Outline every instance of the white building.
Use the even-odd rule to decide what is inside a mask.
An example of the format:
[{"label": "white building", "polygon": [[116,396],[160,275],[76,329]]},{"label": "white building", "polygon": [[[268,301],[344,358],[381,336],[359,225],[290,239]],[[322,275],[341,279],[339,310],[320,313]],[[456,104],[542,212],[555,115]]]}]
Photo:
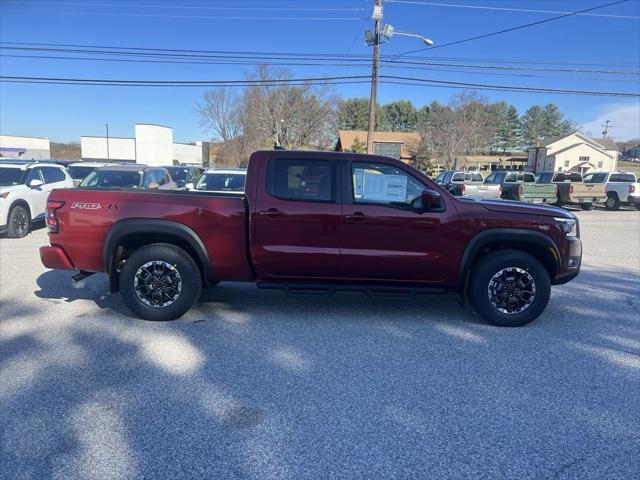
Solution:
[{"label": "white building", "polygon": [[33,160],[51,159],[50,148],[50,142],[48,138],[44,137],[34,137],[7,135],[0,134],[0,157]]},{"label": "white building", "polygon": [[572,171],[582,173],[597,171],[614,171],[617,167],[618,150],[614,142],[610,139],[591,139],[575,131],[574,133],[560,137],[551,138],[539,146],[528,148],[528,155],[527,170],[535,172],[550,171]]},{"label": "white building", "polygon": [[173,142],[173,129],[165,126],[149,124],[135,124],[135,138],[81,136],[81,151],[82,159],[88,161],[135,162],[150,165],[171,165],[175,163],[195,165],[207,165],[209,156],[208,143],[198,142],[191,144],[177,143]]}]

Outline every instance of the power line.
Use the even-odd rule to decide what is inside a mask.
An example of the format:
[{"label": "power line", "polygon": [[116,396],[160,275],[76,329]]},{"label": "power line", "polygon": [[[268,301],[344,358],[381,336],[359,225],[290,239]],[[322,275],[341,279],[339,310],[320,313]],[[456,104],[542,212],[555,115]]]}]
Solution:
[{"label": "power line", "polygon": [[573,12],[542,20],[510,28],[471,37],[431,47],[407,51],[393,56],[396,58],[407,54],[436,49],[468,42],[480,39],[498,35],[538,25],[554,21],[584,13],[627,2],[629,0],[616,0],[616,1],[598,6]]},{"label": "power line", "polygon": [[32,0],[28,3],[35,4],[39,4],[56,6],[59,5],[80,6],[101,7],[132,8],[144,8],[186,10],[208,10],[241,11],[247,10],[256,11],[365,11],[365,8],[360,8],[350,7],[346,8],[342,7],[250,7],[224,6],[202,5],[169,5],[165,4],[159,5],[146,4],[104,3],[94,3],[63,1],[57,1],[53,2]]},{"label": "power line", "polygon": [[[256,80],[129,80],[45,77],[7,76],[0,76],[0,82],[13,83],[41,83],[67,85],[118,86],[173,87],[239,86],[269,86],[321,84],[353,81],[357,83],[368,83],[371,76],[365,75],[359,76],[317,77],[280,79]],[[520,92],[598,96],[627,97],[640,98],[640,93],[599,91],[585,90],[559,89],[540,87],[524,87],[509,85],[498,85],[479,83],[458,82],[392,75],[379,75],[383,80],[403,82],[407,85],[445,85],[466,88]]]},{"label": "power line", "polygon": [[[64,50],[58,51],[76,51],[74,50],[66,50],[67,46],[76,49],[91,49],[112,50],[104,53],[119,53],[123,51],[158,52],[168,54],[184,53],[189,54],[208,54],[244,56],[249,55],[258,55],[287,56],[303,58],[324,57],[332,57],[341,58],[350,57],[370,62],[369,56],[341,52],[333,53],[310,53],[288,52],[258,51],[210,50],[164,48],[134,47],[110,45],[92,45],[76,44],[8,42],[0,42],[0,48],[10,49],[15,47],[2,47],[2,45],[11,45],[19,47],[28,47],[32,50],[39,50],[35,47],[56,47]],[[581,60],[569,60],[563,61],[511,59],[467,57],[430,57],[430,60],[439,61],[466,61],[496,63],[497,62],[519,64],[586,65],[605,66],[639,66],[639,64],[625,63],[592,62]],[[424,60],[426,57],[416,56],[405,56],[405,60]],[[381,55],[381,59],[386,58],[392,59],[397,55]]]},{"label": "power line", "polygon": [[[407,0],[386,0],[387,3],[409,4],[439,7],[460,8],[499,11],[506,11],[530,13],[559,14],[568,14],[572,12],[565,11],[532,9],[505,7],[500,7],[476,5],[454,4],[430,2]],[[578,13],[575,15],[584,16],[616,18],[631,19],[640,19],[640,16],[592,13]]]}]

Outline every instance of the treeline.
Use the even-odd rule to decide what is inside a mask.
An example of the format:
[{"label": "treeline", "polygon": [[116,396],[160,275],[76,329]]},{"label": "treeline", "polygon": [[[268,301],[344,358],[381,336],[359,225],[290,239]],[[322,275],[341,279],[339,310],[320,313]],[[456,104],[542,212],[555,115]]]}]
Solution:
[{"label": "treeline", "polygon": [[[464,92],[453,96],[448,106],[435,101],[418,109],[410,100],[400,100],[377,106],[376,113],[376,130],[383,131],[418,132],[423,139],[423,148],[430,152],[448,157],[466,154],[493,153],[505,153],[520,150],[543,139],[567,133],[574,130],[574,126],[560,111],[557,105],[551,103],[544,106],[534,105],[521,115],[515,107],[504,101],[491,103],[475,92]],[[347,130],[368,130],[369,99],[365,98],[351,98],[338,102],[337,128]]]},{"label": "treeline", "polygon": [[[216,155],[218,165],[236,165],[246,163],[251,152],[257,149],[280,147],[291,149],[310,147],[326,149],[334,146],[338,129],[355,130],[367,130],[369,105],[368,98],[341,99],[327,87],[292,81],[289,71],[261,65],[247,79],[256,82],[237,90],[221,87],[207,92],[197,108],[204,128],[212,132],[220,141]],[[549,137],[566,133],[574,129],[555,104],[534,105],[521,115],[514,106],[504,102],[491,102],[475,92],[464,92],[453,96],[447,105],[435,102],[417,108],[410,100],[401,100],[377,106],[376,130],[418,132],[423,141],[416,149],[414,153],[421,163],[437,158],[450,162],[455,156],[485,153],[504,153],[516,151]],[[357,149],[363,149],[364,145],[358,145]]]}]

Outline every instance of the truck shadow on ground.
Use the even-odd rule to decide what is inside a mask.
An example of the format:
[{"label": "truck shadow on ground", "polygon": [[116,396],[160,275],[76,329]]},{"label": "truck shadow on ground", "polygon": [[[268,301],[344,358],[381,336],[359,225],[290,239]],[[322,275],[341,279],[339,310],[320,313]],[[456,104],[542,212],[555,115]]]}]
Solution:
[{"label": "truck shadow on ground", "polygon": [[372,301],[357,295],[340,294],[328,299],[293,298],[242,284],[224,284],[204,293],[199,303],[181,321],[157,323],[133,319],[118,295],[108,296],[105,276],[91,276],[83,288],[72,288],[68,272],[46,272],[38,278],[40,302],[4,299],[0,326],[3,360],[0,370],[0,417],[4,426],[0,460],[8,478],[26,477],[89,478],[321,478],[329,471],[339,471],[347,478],[396,477],[406,471],[417,477],[444,476],[507,478],[626,477],[634,467],[632,453],[638,446],[636,408],[630,400],[637,386],[640,319],[633,300],[640,292],[637,272],[587,269],[575,282],[556,288],[548,310],[530,326],[505,330],[469,321],[476,316],[458,307],[454,297],[431,296],[408,302]]}]

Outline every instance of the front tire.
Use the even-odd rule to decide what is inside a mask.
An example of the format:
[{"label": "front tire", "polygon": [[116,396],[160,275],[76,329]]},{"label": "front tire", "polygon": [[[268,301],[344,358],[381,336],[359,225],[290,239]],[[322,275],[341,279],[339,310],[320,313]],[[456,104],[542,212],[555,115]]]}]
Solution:
[{"label": "front tire", "polygon": [[8,216],[8,230],[7,235],[11,238],[23,238],[30,232],[31,220],[29,212],[25,207],[19,205],[12,208]]},{"label": "front tire", "polygon": [[547,305],[550,297],[550,281],[549,274],[541,263],[534,257],[524,252],[513,250],[503,250],[490,253],[480,259],[473,268],[469,292],[470,303],[481,316],[490,323],[497,326],[512,327],[523,326],[533,321],[543,312]]},{"label": "front tire", "polygon": [[159,243],[142,247],[134,252],[126,261],[119,278],[120,292],[125,303],[135,314],[144,319],[155,321],[164,321],[176,319],[186,313],[200,296],[201,290],[201,277],[198,267],[190,255],[177,246]]}]

